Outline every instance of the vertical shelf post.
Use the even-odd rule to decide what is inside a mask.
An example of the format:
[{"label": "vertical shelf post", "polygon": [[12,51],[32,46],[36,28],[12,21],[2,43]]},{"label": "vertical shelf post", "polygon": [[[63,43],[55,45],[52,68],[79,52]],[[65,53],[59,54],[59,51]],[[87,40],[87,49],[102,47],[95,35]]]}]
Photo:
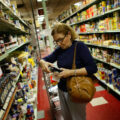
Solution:
[{"label": "vertical shelf post", "polygon": [[[50,30],[50,28],[48,20],[48,16],[47,11],[45,0],[42,0],[42,4],[44,12],[46,25],[48,30],[49,28]],[[54,47],[52,40],[53,41],[51,34],[50,36],[49,34],[49,40],[51,51],[53,51]]]},{"label": "vertical shelf post", "polygon": [[36,35],[37,39],[36,40],[38,44],[36,45],[38,45],[40,58],[41,58],[40,48],[39,41],[38,37],[36,24],[35,20],[35,16],[34,11],[33,4],[32,0],[29,0],[30,2],[31,7],[32,11],[33,18],[35,30]]}]

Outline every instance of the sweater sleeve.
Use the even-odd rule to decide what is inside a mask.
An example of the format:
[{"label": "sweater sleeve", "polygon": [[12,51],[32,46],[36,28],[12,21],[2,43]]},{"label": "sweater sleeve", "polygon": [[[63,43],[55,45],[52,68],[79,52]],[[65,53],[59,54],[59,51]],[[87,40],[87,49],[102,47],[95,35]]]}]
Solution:
[{"label": "sweater sleeve", "polygon": [[97,72],[97,67],[95,62],[93,58],[90,53],[89,49],[87,47],[83,42],[79,42],[77,48],[79,52],[78,55],[79,53],[80,58],[82,61],[83,66],[86,68],[88,75],[90,75]]},{"label": "sweater sleeve", "polygon": [[57,59],[58,52],[58,48],[55,50],[49,55],[43,58],[43,60],[48,61],[46,62],[54,63]]}]

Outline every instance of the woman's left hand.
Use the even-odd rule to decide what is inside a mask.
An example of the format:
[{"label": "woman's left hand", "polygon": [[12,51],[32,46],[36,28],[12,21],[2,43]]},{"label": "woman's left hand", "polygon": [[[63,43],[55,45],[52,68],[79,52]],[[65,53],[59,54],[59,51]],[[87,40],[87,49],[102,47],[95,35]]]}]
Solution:
[{"label": "woman's left hand", "polygon": [[61,71],[58,75],[59,78],[66,78],[72,76],[73,71],[74,70],[61,68],[62,72]]}]

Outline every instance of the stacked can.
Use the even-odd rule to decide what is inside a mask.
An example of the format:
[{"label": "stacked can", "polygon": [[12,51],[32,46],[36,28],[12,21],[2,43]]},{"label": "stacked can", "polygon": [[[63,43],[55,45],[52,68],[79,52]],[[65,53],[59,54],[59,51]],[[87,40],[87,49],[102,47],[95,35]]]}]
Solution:
[{"label": "stacked can", "polygon": [[119,91],[120,91],[120,76],[118,76],[116,80],[117,80],[117,82],[116,86]]},{"label": "stacked can", "polygon": [[103,68],[101,68],[100,74],[100,78],[101,80],[105,80],[105,69]]},{"label": "stacked can", "polygon": [[113,30],[119,30],[119,20],[120,16],[119,18],[119,12],[114,12],[113,15]]},{"label": "stacked can", "polygon": [[108,70],[108,80],[109,84],[112,84],[112,71]]},{"label": "stacked can", "polygon": [[108,0],[106,1],[107,11],[109,11],[111,9],[110,0]]},{"label": "stacked can", "polygon": [[106,0],[102,0],[102,4],[101,2],[102,6],[102,13],[106,12]]},{"label": "stacked can", "polygon": [[112,70],[112,83],[114,88],[116,89],[117,81],[117,69],[115,68],[113,69]]},{"label": "stacked can", "polygon": [[111,9],[114,9],[114,0],[111,0]]}]

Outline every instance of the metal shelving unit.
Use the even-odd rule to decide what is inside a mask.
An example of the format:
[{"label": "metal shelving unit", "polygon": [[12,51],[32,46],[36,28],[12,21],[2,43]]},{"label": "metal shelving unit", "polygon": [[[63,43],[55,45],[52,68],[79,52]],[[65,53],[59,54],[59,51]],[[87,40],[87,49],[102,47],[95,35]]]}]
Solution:
[{"label": "metal shelving unit", "polygon": [[[21,74],[19,73],[17,77],[14,79],[13,86],[9,94],[8,95],[6,100],[3,106],[3,109],[0,109],[0,120],[6,120],[8,114],[10,110],[10,109],[15,97],[15,95],[17,91],[16,83],[17,83],[19,79]],[[2,33],[17,34],[15,35],[24,34],[22,35],[26,34],[30,34],[24,30],[23,30],[9,20],[5,20],[4,18],[0,18],[0,29],[1,27],[0,31],[2,35]],[[28,25],[17,15],[10,9],[10,7],[1,0],[0,1],[0,6],[2,6],[3,11],[10,15],[14,20],[19,20],[20,23],[29,31],[30,29]],[[0,62],[9,56],[9,54],[25,45],[31,42],[29,41],[27,41],[23,43],[22,44],[12,48],[6,51],[5,52],[4,54],[0,56]],[[23,63],[23,64],[20,69],[22,69],[19,71],[23,71],[23,67],[24,68],[26,64]]]},{"label": "metal shelving unit", "polygon": [[18,49],[24,45],[30,43],[30,41],[28,41],[18,46],[11,49],[7,50],[7,52],[1,56],[0,57],[0,61],[1,61],[6,58],[9,54]]},{"label": "metal shelving unit", "polygon": [[107,64],[110,65],[109,63],[99,58],[93,57],[94,59]]},{"label": "metal shelving unit", "polygon": [[108,30],[106,31],[94,32],[82,32],[77,34],[82,35],[93,34],[97,34],[110,33],[120,33],[120,30],[110,30],[112,31]]},{"label": "metal shelving unit", "polygon": [[112,49],[116,50],[120,50],[120,47],[114,46],[109,46],[99,45],[88,43],[84,43],[89,46],[94,46],[104,48]]},{"label": "metal shelving unit", "polygon": [[2,29],[0,31],[3,32],[12,31],[11,34],[13,32],[17,34],[24,33],[24,34],[28,34],[28,33],[24,31],[15,25],[16,24],[11,23],[8,21],[2,18],[0,18],[0,26]]},{"label": "metal shelving unit", "polygon": [[81,24],[89,21],[94,21],[92,20],[98,19],[112,13],[118,11],[120,11],[120,7],[118,7],[118,8],[108,11],[100,15],[95,16],[86,20],[81,21],[76,23],[70,24],[72,26],[77,24]]},{"label": "metal shelving unit", "polygon": [[60,21],[61,22],[63,22],[67,20],[76,15],[78,14],[76,13],[78,13],[85,10],[86,9],[90,7],[100,1],[97,0],[95,0],[90,3],[84,6],[79,10],[73,13],[73,14],[66,18]]}]

